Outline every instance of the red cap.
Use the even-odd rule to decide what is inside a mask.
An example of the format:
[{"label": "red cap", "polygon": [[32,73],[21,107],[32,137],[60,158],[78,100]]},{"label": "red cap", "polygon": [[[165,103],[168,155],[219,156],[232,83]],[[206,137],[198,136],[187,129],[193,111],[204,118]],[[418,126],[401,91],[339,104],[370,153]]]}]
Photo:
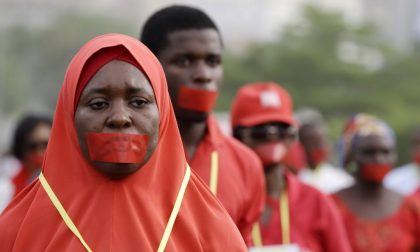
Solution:
[{"label": "red cap", "polygon": [[291,98],[287,91],[278,84],[271,82],[264,83],[254,83],[243,86],[238,92],[233,103],[231,111],[231,120],[232,128],[239,126],[249,127],[270,122],[279,122],[297,126],[297,123],[293,117],[293,106]]}]

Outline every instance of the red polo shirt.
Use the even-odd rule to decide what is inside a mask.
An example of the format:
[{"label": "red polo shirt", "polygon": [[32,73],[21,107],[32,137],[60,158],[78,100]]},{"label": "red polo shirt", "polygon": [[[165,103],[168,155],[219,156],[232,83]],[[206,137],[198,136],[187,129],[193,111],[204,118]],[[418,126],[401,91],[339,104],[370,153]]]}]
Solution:
[{"label": "red polo shirt", "polygon": [[[350,246],[343,223],[338,210],[331,199],[314,188],[303,183],[297,179],[295,175],[288,174],[286,178],[287,180],[288,200],[290,219],[290,237],[291,243],[295,244],[304,249],[315,252],[334,252],[338,251],[342,252],[351,251]],[[260,223],[261,236],[263,245],[282,244],[282,237],[279,199],[267,197],[266,207],[272,209],[267,223]]]},{"label": "red polo shirt", "polygon": [[218,165],[217,188],[216,196],[227,210],[240,231],[244,239],[248,241],[250,232],[253,224],[257,221],[263,209],[265,200],[265,183],[263,169],[262,165],[257,156],[248,148],[234,138],[222,134],[214,117],[210,116],[207,122],[207,133],[199,145],[193,157],[189,162],[192,168],[204,181],[208,186],[210,182],[211,164],[211,156],[213,151],[217,151],[218,155]]}]

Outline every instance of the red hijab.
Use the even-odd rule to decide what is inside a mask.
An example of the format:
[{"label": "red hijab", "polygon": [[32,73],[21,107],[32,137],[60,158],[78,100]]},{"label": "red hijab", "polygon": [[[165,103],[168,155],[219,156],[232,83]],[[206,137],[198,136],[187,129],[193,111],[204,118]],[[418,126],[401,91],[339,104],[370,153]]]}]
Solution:
[{"label": "red hijab", "polygon": [[[167,86],[163,70],[157,59],[145,46],[135,39],[124,35],[108,34],[93,39],[80,49],[69,65],[58,100],[50,139],[43,165],[43,174],[63,206],[89,246],[94,251],[156,251],[160,242],[186,171],[186,162],[182,143],[167,90]],[[102,49],[123,46],[150,81],[155,95],[160,115],[159,138],[157,146],[148,162],[138,171],[122,180],[112,180],[98,173],[83,156],[80,149],[74,125],[74,116],[80,88],[78,88],[82,71],[94,54]],[[16,197],[0,217],[0,251],[85,251],[84,247],[63,221],[38,180],[36,180]],[[245,251],[243,240],[226,212],[202,182],[192,173],[177,217],[165,251]]]}]

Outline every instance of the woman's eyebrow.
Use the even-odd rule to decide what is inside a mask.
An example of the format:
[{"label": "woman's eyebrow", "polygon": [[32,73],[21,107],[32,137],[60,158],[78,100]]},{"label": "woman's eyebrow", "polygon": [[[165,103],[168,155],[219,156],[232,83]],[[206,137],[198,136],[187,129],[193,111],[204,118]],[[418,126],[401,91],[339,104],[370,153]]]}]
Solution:
[{"label": "woman's eyebrow", "polygon": [[144,88],[140,87],[129,87],[127,90],[128,93],[134,93],[145,92],[146,90]]},{"label": "woman's eyebrow", "polygon": [[110,89],[105,87],[102,87],[98,88],[94,88],[88,89],[86,95],[99,93],[100,94],[106,94],[110,93]]}]

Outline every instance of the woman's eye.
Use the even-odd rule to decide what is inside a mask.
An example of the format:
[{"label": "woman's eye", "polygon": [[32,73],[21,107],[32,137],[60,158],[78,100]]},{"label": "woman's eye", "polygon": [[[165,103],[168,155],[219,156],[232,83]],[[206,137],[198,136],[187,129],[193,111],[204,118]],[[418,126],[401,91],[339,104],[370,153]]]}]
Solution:
[{"label": "woman's eye", "polygon": [[130,101],[130,104],[135,107],[137,108],[141,108],[142,107],[148,103],[146,100],[142,99],[134,99]]},{"label": "woman's eye", "polygon": [[88,105],[91,109],[96,110],[100,110],[106,108],[108,105],[109,104],[105,101],[95,101],[95,100],[91,102]]}]

